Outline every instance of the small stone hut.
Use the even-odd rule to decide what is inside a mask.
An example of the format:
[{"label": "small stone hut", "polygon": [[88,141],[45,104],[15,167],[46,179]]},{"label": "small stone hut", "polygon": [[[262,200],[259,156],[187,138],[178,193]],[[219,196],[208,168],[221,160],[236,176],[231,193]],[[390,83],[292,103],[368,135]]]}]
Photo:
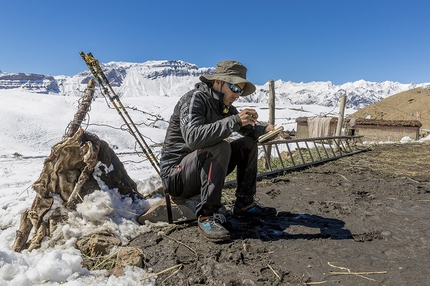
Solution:
[{"label": "small stone hut", "polygon": [[420,121],[416,120],[389,120],[369,119],[357,118],[347,120],[347,135],[358,135],[363,136],[363,141],[400,141],[403,137],[407,136],[414,140],[419,140],[420,136],[420,129],[422,125]]}]

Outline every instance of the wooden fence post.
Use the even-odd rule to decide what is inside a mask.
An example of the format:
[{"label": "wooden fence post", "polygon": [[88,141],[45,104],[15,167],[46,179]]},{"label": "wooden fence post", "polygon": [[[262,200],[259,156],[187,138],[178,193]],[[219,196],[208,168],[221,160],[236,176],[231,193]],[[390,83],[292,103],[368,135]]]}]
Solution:
[{"label": "wooden fence post", "polygon": [[341,134],[341,130],[342,128],[344,115],[346,102],[346,95],[344,95],[341,97],[339,109],[339,113],[337,125],[336,132],[336,136],[340,136]]},{"label": "wooden fence post", "polygon": [[[275,90],[274,83],[273,79],[270,79],[269,82],[269,103],[268,101],[269,109],[269,124],[271,124],[275,125]],[[267,148],[268,160],[266,163],[266,168],[269,169],[271,156],[271,145],[268,145]]]},{"label": "wooden fence post", "polygon": [[[340,100],[339,113],[337,125],[336,132],[335,136],[340,136],[341,134],[341,130],[342,128],[344,115],[346,102],[346,95],[343,95]],[[335,148],[334,150],[337,151],[339,146],[340,142],[337,138],[336,140],[337,144],[336,143]]]},{"label": "wooden fence post", "polygon": [[275,124],[275,93],[274,82],[271,78],[271,80],[269,80],[269,124]]}]

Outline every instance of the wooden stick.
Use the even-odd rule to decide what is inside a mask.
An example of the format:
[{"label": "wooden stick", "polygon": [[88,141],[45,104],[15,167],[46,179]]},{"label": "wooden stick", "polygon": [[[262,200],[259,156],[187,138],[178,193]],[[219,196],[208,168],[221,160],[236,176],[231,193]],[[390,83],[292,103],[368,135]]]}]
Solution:
[{"label": "wooden stick", "polygon": [[153,277],[158,276],[160,274],[167,272],[176,268],[178,268],[182,267],[182,264],[177,264],[179,265],[176,265],[161,271],[157,273],[155,273],[146,277],[142,278],[140,281],[146,280]]},{"label": "wooden stick", "polygon": [[415,183],[421,183],[408,177],[407,178],[407,179]]},{"label": "wooden stick", "polygon": [[173,272],[160,283],[162,284],[167,280],[176,274],[180,271],[180,268],[179,268]]},{"label": "wooden stick", "polygon": [[387,271],[368,272],[332,272],[331,270],[330,274],[335,275],[362,275],[379,274],[387,274]]},{"label": "wooden stick", "polygon": [[346,180],[347,181],[349,181],[344,175],[340,174],[337,174]]},{"label": "wooden stick", "polygon": [[197,256],[197,252],[187,245],[175,239],[168,236],[164,235],[164,237],[168,238],[178,243],[179,244],[183,245],[184,246],[190,250]]},{"label": "wooden stick", "polygon": [[282,279],[280,277],[270,265],[269,263],[268,266],[276,276],[280,281]]},{"label": "wooden stick", "polygon": [[118,254],[119,250],[119,249],[117,250],[111,254],[109,255],[103,260],[91,268],[91,270],[95,270],[96,269],[104,263],[106,262],[114,256]]},{"label": "wooden stick", "polygon": [[355,275],[363,278],[368,280],[375,281],[375,280],[364,276],[362,275],[379,274],[387,274],[387,271],[369,272],[351,272],[351,270],[347,268],[343,267],[336,266],[328,262],[328,265],[335,268],[346,270],[348,272],[331,272],[328,274],[337,275]]}]

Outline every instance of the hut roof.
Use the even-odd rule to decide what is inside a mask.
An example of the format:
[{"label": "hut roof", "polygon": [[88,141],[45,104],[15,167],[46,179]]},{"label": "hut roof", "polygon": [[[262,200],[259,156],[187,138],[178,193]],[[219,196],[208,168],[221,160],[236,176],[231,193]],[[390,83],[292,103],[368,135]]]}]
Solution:
[{"label": "hut roof", "polygon": [[351,120],[355,120],[355,125],[368,125],[385,126],[389,126],[410,127],[421,127],[422,125],[421,121],[415,120],[391,120],[371,119],[358,118],[356,119],[348,119],[347,122],[351,122]]},{"label": "hut roof", "polygon": [[[385,126],[389,126],[410,127],[421,127],[422,123],[418,120],[389,120],[375,119],[353,118],[347,118],[346,122],[348,123],[352,120],[356,121],[355,122],[355,125],[366,125]],[[306,123],[309,117],[300,117],[296,118],[296,123]],[[330,123],[337,123],[338,118],[334,117],[332,117]]]},{"label": "hut roof", "polygon": [[[307,122],[309,117],[298,117],[297,119],[296,117],[296,122]],[[330,123],[337,123],[337,118],[335,117],[331,117],[331,119]]]}]

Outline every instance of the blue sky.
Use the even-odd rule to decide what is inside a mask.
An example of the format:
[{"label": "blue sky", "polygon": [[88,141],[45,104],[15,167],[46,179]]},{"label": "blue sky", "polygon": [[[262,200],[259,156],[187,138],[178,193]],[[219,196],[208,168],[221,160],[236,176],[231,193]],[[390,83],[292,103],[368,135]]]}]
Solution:
[{"label": "blue sky", "polygon": [[256,84],[263,84],[270,79],[298,82],[331,81],[336,85],[361,79],[378,82],[388,80],[404,83],[417,83],[430,82],[430,35],[430,1],[398,0],[383,1],[373,0],[330,0],[226,1],[156,0],[90,1],[42,0],[38,1],[22,0],[0,0],[0,70],[9,73],[19,72],[58,75],[73,75],[87,69],[79,55],[79,51],[90,52],[103,63],[112,61],[143,62],[150,60],[183,60],[201,67],[214,67],[219,60],[232,59],[240,61],[248,67],[248,78]]}]

